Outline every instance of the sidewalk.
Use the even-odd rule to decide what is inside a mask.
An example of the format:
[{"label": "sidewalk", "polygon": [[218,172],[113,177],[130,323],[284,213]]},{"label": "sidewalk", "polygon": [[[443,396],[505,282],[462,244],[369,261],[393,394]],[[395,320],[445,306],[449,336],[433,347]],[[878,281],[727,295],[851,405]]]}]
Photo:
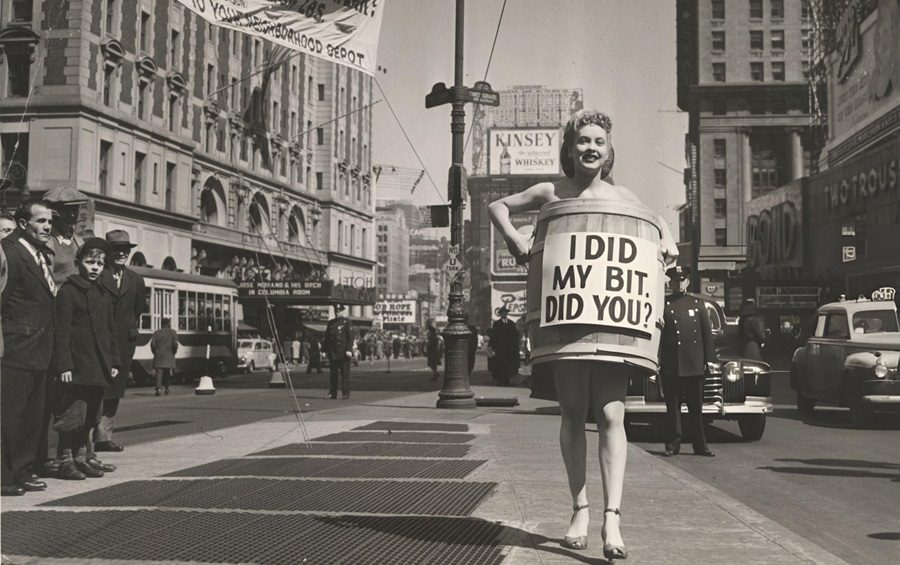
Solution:
[{"label": "sidewalk", "polygon": [[[69,482],[52,480],[47,491],[2,499],[2,563],[217,562],[304,563],[458,563],[462,564],[603,563],[600,530],[602,507],[595,427],[589,424],[589,497],[593,514],[587,551],[572,551],[559,546],[572,511],[558,444],[558,407],[553,403],[528,398],[528,389],[477,386],[476,397],[518,396],[519,407],[437,410],[435,393],[409,395],[381,402],[310,413],[303,418],[312,449],[306,449],[296,417],[283,417],[253,424],[129,447],[127,454],[106,457],[120,469],[101,479]],[[836,564],[845,562],[693,477],[634,446],[630,446],[621,526],[630,554],[626,563],[709,564],[809,563]]]}]

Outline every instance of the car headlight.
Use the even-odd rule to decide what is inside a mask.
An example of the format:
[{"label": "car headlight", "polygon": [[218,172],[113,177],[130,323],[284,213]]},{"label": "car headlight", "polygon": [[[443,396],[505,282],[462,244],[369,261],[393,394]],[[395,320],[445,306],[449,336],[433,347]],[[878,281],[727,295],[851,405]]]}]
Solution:
[{"label": "car headlight", "polygon": [[734,383],[741,379],[743,375],[742,376],[741,364],[736,361],[732,361],[725,364],[723,371],[725,378],[730,382]]},{"label": "car headlight", "polygon": [[880,379],[887,377],[890,371],[889,371],[888,367],[883,364],[880,359],[876,363],[874,367],[874,373],[876,377]]}]

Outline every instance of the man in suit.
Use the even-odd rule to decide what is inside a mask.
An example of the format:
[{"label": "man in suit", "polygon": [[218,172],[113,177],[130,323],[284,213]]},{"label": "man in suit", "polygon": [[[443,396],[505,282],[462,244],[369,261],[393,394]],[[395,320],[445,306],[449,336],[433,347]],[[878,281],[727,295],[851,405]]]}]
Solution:
[{"label": "man in suit", "polygon": [[101,419],[94,432],[94,450],[119,452],[125,449],[112,440],[114,424],[120,401],[124,396],[127,381],[130,376],[130,368],[136,345],[140,317],[146,307],[145,285],[142,277],[126,267],[129,255],[136,244],[131,243],[127,232],[123,230],[112,230],[105,235],[109,250],[107,257],[107,265],[100,277],[100,284],[114,296],[115,337],[121,369],[115,382],[105,389],[102,414]]},{"label": "man in suit", "polygon": [[335,317],[328,322],[325,335],[324,352],[330,362],[330,386],[328,398],[336,400],[339,380],[343,399],[349,399],[350,393],[349,379],[350,363],[352,356],[352,349],[351,324],[346,317],[346,311],[344,305],[336,304],[335,309]]},{"label": "man in suit", "polygon": [[21,203],[15,213],[16,231],[1,241],[7,259],[8,281],[0,296],[0,313],[5,350],[0,365],[0,412],[2,416],[0,439],[2,446],[2,496],[22,495],[27,491],[44,490],[47,485],[27,470],[34,460],[38,444],[46,393],[46,374],[53,344],[54,300],[57,288],[52,276],[52,252],[46,247],[51,235],[52,212],[44,201],[26,200]]},{"label": "man in suit", "polygon": [[688,407],[690,427],[692,434],[693,449],[695,454],[710,457],[714,456],[706,441],[702,413],[704,376],[715,367],[716,355],[709,314],[702,298],[685,292],[689,282],[690,271],[688,267],[676,266],[666,271],[670,281],[671,294],[667,297],[664,312],[664,325],[660,343],[662,384],[666,402],[671,435],[665,446],[665,457],[679,454],[682,440],[681,399],[683,394]]},{"label": "man in suit", "polygon": [[490,347],[493,353],[491,366],[492,379],[504,387],[511,384],[510,377],[518,373],[519,363],[519,335],[514,322],[508,319],[509,309],[504,305],[498,311],[500,318],[494,322],[490,331]]}]

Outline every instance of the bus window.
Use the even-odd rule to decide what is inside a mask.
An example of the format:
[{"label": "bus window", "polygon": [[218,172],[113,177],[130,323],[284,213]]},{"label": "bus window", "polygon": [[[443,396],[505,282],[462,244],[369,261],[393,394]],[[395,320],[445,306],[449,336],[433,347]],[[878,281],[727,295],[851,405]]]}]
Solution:
[{"label": "bus window", "polygon": [[223,326],[224,330],[230,332],[231,330],[231,296],[224,296],[223,309],[222,313],[223,315]]},{"label": "bus window", "polygon": [[223,296],[218,293],[215,297],[215,330],[220,332],[224,330],[223,317]]},{"label": "bus window", "polygon": [[178,293],[178,326],[173,329],[180,330],[185,330],[188,328],[187,313],[187,305],[186,307],[187,300],[185,291],[179,290]]},{"label": "bus window", "polygon": [[188,330],[193,331],[197,331],[197,314],[198,310],[197,299],[197,293],[188,291],[187,293],[188,305],[187,311],[188,325]]},{"label": "bus window", "polygon": [[144,309],[140,317],[140,330],[152,330],[151,308],[152,300],[151,302],[152,291],[152,287],[145,287],[145,300]]}]

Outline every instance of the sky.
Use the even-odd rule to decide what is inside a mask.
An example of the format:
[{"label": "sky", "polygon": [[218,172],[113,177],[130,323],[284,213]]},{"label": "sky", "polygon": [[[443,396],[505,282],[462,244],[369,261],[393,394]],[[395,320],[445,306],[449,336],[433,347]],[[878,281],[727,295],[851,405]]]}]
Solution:
[{"label": "sky", "polygon": [[[676,109],[675,3],[647,0],[508,0],[486,80],[498,91],[515,85],[541,85],[551,88],[583,88],[585,107],[607,112],[613,120],[612,142],[616,150],[615,183],[632,189],[643,202],[664,216],[677,234],[677,207],[685,201],[681,170],[685,167],[684,136],[687,131],[687,114]],[[425,110],[424,99],[434,83],[453,84],[455,0],[381,0],[386,2],[376,63],[387,70],[376,74],[375,100],[385,98],[373,108],[374,163],[426,169],[427,174],[412,197],[420,205],[445,203],[448,170],[451,162],[450,105]],[[465,85],[484,78],[503,0],[470,0],[466,2],[465,47]],[[412,144],[408,143],[388,104],[392,107]],[[471,124],[472,106],[467,104],[467,129]],[[468,168],[471,163],[468,154],[464,162]]]}]

